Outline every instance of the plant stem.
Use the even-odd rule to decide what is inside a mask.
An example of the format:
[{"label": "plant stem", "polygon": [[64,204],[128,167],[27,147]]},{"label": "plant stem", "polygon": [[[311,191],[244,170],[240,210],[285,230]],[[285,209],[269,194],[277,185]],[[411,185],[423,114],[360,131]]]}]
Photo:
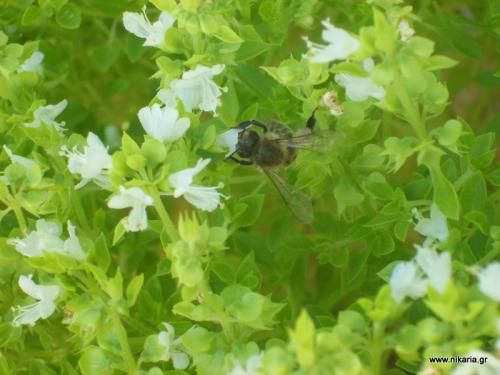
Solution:
[{"label": "plant stem", "polygon": [[405,112],[405,116],[407,120],[413,128],[420,140],[424,141],[426,138],[426,132],[425,125],[421,118],[418,107],[418,105],[414,103],[408,94],[405,87],[398,77],[395,82],[400,101],[402,105]]},{"label": "plant stem", "polygon": [[10,202],[11,207],[13,210],[22,233],[26,233],[27,229],[27,224],[21,207],[19,203],[16,198],[15,196]]},{"label": "plant stem", "polygon": [[84,211],[83,208],[80,198],[75,190],[70,193],[71,195],[71,202],[72,200],[74,210],[78,219],[80,223],[85,229],[85,230],[90,231],[91,227],[88,221]]},{"label": "plant stem", "polygon": [[377,375],[382,374],[381,368],[382,356],[384,349],[383,344],[384,326],[378,322],[374,322],[373,327],[372,338],[370,347],[371,369],[373,375]]},{"label": "plant stem", "polygon": [[127,365],[127,373],[132,375],[136,373],[136,365],[134,357],[130,348],[127,335],[125,330],[123,326],[118,313],[114,306],[110,310],[109,309],[110,313],[115,332],[117,333],[120,344],[122,351],[123,357]]},{"label": "plant stem", "polygon": [[176,229],[165,208],[161,199],[160,194],[156,186],[152,185],[148,190],[153,200],[154,205],[162,223],[164,226],[168,235],[172,241],[177,240],[178,236]]}]

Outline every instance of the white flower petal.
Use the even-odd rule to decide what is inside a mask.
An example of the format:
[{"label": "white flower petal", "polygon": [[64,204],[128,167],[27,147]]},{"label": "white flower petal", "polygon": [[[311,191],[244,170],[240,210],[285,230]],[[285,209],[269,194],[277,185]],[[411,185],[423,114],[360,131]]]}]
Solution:
[{"label": "white flower petal", "polygon": [[396,265],[392,273],[389,283],[391,287],[392,296],[397,303],[401,303],[407,295],[413,298],[420,298],[426,294],[427,286],[427,282],[420,277],[416,264],[412,261],[407,262],[402,262]]},{"label": "white flower petal", "polygon": [[122,224],[126,230],[134,232],[143,230],[147,228],[147,216],[146,207],[152,205],[153,201],[151,197],[145,194],[143,190],[137,187],[133,187],[127,189],[120,185],[120,193],[112,197],[108,202],[108,207],[118,209],[130,207],[132,208],[128,216],[123,219]]},{"label": "white flower petal", "polygon": [[500,303],[500,262],[492,262],[483,269],[478,273],[479,284],[479,288],[483,294],[487,295],[490,298]]},{"label": "white flower petal", "polygon": [[68,158],[68,169],[71,173],[80,175],[82,177],[82,181],[75,188],[80,188],[82,187],[91,180],[95,182],[99,185],[105,187],[109,185],[109,178],[106,173],[112,166],[112,159],[108,152],[107,148],[102,142],[96,134],[89,132],[87,139],[87,145],[84,146],[83,152],[79,152],[75,146],[71,152],[64,145],[61,149],[60,154]]},{"label": "white flower petal", "polygon": [[182,118],[178,119],[178,112],[175,108],[169,107],[162,108],[157,104],[155,104],[151,107],[145,107],[140,109],[138,113],[138,117],[146,133],[152,137],[162,142],[167,141],[172,142],[180,138],[190,126],[190,122],[189,118]]},{"label": "white flower petal", "polygon": [[443,252],[438,254],[435,249],[417,246],[417,253],[416,260],[419,266],[429,279],[430,285],[437,291],[442,294],[445,290],[449,282],[451,275],[451,257],[449,252]]},{"label": "white flower petal", "polygon": [[25,60],[17,70],[17,72],[37,72],[41,70],[41,64],[44,58],[44,54],[42,52],[36,51],[29,58]]},{"label": "white flower petal", "polygon": [[[195,167],[191,168],[187,168],[183,170],[176,172],[169,176],[168,181],[171,186],[174,187],[177,193],[174,192],[174,196],[177,197],[183,193],[192,183],[194,176],[196,175],[210,163],[211,159],[199,159]],[[182,193],[179,192],[182,191]]]},{"label": "white flower petal", "polygon": [[54,105],[50,105],[42,106],[36,109],[34,113],[34,120],[29,123],[25,123],[25,126],[39,128],[42,124],[46,124],[48,126],[54,126],[58,131],[62,130],[62,126],[64,126],[64,122],[60,123],[56,122],[55,119],[58,116],[63,112],[67,105],[67,100],[65,99],[60,102]]},{"label": "white flower petal", "polygon": [[375,84],[371,78],[367,77],[358,77],[343,73],[335,74],[335,81],[346,89],[346,96],[350,99],[358,102],[367,100],[370,96],[378,100],[382,100],[385,95],[385,89],[381,86]]},{"label": "white flower petal", "polygon": [[59,295],[62,289],[57,285],[52,285],[48,286],[36,284],[32,279],[32,275],[25,276],[21,275],[18,281],[19,286],[23,291],[25,293],[34,298],[38,300],[55,300]]},{"label": "white flower petal", "polygon": [[420,214],[418,210],[414,209],[413,213],[417,221],[417,223],[413,229],[418,232],[424,236],[428,237],[432,239],[437,239],[442,242],[446,240],[448,236],[448,230],[446,217],[445,217],[434,203],[431,206],[430,218],[425,218]]},{"label": "white flower petal", "polygon": [[186,191],[183,195],[186,200],[193,205],[198,208],[205,211],[211,212],[221,205],[220,199],[221,195],[217,190],[218,187],[206,187],[191,185]]},{"label": "white flower petal", "polygon": [[224,70],[224,65],[220,64],[212,67],[208,67],[199,65],[193,70],[184,72],[181,79],[172,81],[170,85],[170,90],[160,90],[159,95],[160,99],[168,104],[172,102],[172,96],[180,98],[184,105],[185,111],[191,111],[194,109],[199,109],[205,111],[210,111],[215,113],[217,107],[220,103],[220,97],[222,94],[222,89],[213,81],[212,77],[219,74]]},{"label": "white flower petal", "polygon": [[346,31],[342,29],[334,27],[328,19],[321,22],[326,29],[322,32],[322,37],[329,45],[322,45],[311,42],[307,39],[305,39],[307,45],[309,49],[309,55],[308,60],[314,63],[328,63],[337,60],[345,60],[353,53],[359,49],[360,43],[357,38],[353,37]]},{"label": "white flower petal", "polygon": [[189,358],[187,354],[183,352],[179,351],[174,351],[176,352],[172,352],[172,358],[173,366],[175,369],[182,370],[186,369],[189,365]]},{"label": "white flower petal", "polygon": [[140,38],[145,39],[144,46],[160,46],[164,43],[165,33],[172,26],[176,19],[174,16],[167,12],[163,12],[161,13],[158,21],[151,23],[147,17],[145,11],[145,7],[142,8],[142,13],[130,12],[123,12],[123,22],[125,29]]},{"label": "white flower petal", "polygon": [[220,146],[228,149],[228,151],[225,156],[227,157],[235,152],[238,143],[239,133],[242,132],[242,129],[234,128],[228,130],[217,137],[217,142]]},{"label": "white flower petal", "polygon": [[69,220],[67,225],[69,237],[64,243],[64,253],[76,259],[81,260],[85,259],[85,254],[82,249],[78,238],[76,235],[75,228]]},{"label": "white flower petal", "polygon": [[148,37],[152,31],[152,26],[150,22],[144,13],[130,12],[123,12],[123,23],[126,30],[140,38],[144,39]]}]

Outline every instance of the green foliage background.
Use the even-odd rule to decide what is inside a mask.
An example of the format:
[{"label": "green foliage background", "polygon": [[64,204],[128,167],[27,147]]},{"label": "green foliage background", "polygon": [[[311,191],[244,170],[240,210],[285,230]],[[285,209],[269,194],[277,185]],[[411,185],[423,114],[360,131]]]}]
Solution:
[{"label": "green foliage background", "polygon": [[[168,30],[162,49],[142,47],[142,41],[123,29],[122,12],[140,10],[145,1],[105,0],[1,0],[0,9],[0,138],[17,154],[36,160],[40,171],[7,171],[10,162],[5,151],[0,157],[4,175],[21,174],[16,190],[0,185],[0,313],[0,372],[41,374],[182,373],[220,374],[262,351],[264,374],[415,374],[427,365],[429,355],[461,355],[476,347],[492,352],[499,304],[480,294],[470,266],[484,266],[500,257],[499,199],[500,173],[494,139],[500,123],[498,110],[500,5],[495,1],[416,1],[280,0],[152,0],[147,12],[154,20],[162,9],[177,14],[176,30]],[[384,63],[378,78],[387,84],[384,104],[344,100],[344,114],[336,119],[323,107],[317,113],[319,131],[334,129],[343,136],[328,155],[305,152],[283,173],[291,183],[312,195],[316,218],[311,227],[296,223],[263,173],[224,162],[223,152],[216,144],[216,135],[246,119],[277,119],[295,129],[301,128],[327,89],[337,88],[331,73],[360,71],[360,61],[319,66],[300,59],[307,50],[302,35],[319,42],[322,28],[320,21],[328,17],[335,26],[360,34],[363,46]],[[200,156],[213,158],[203,182],[211,186],[223,181],[226,207],[208,215],[177,199],[155,197],[147,231],[124,234],[117,225],[124,212],[106,208],[111,193],[91,184],[78,191],[59,151],[61,145],[81,145],[89,130],[99,135],[113,151],[113,192],[123,182],[146,187],[152,195],[169,189],[160,181],[174,171],[191,166]],[[159,89],[196,64],[212,65],[227,65],[217,80],[227,88],[216,118],[206,114],[188,114],[192,124],[186,136],[169,149],[163,161],[155,162],[145,150],[143,130],[137,119],[137,110],[149,104]],[[411,208],[427,209],[433,201],[447,217],[451,235],[442,247],[453,254],[453,283],[444,296],[432,292],[424,299],[396,305],[386,284],[396,261],[412,259],[421,236],[413,230]],[[20,236],[41,217],[74,222],[88,259],[78,265],[61,257],[22,258],[6,240]],[[55,314],[31,327],[13,327],[11,307],[28,301],[16,284],[20,274],[35,273],[39,282],[56,282],[65,289]],[[173,369],[171,361],[160,361],[153,338],[162,329],[161,322],[173,324],[192,363],[185,372]],[[23,126],[41,103],[57,103],[64,98],[70,103],[59,118],[67,122],[62,136],[50,128],[30,129]],[[43,74],[15,73],[19,65],[36,50],[44,52]],[[395,39],[398,14],[410,19],[417,35],[405,45]],[[129,162],[137,154],[146,161],[149,180]],[[31,183],[28,177],[40,172],[44,177]],[[439,365],[440,371],[449,372],[452,366]],[[70,316],[71,324],[60,322]]]}]

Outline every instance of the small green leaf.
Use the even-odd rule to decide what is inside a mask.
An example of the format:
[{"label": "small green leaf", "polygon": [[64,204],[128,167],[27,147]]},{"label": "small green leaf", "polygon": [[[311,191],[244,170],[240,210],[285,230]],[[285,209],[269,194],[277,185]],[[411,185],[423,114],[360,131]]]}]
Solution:
[{"label": "small green leaf", "polygon": [[60,8],[56,13],[55,17],[58,24],[62,27],[66,29],[76,29],[80,26],[82,18],[81,11],[78,6],[71,3],[67,3]]},{"label": "small green leaf", "polygon": [[364,195],[360,193],[358,189],[354,186],[350,180],[346,178],[342,178],[335,188],[334,191],[334,195],[338,205],[338,212],[340,216],[346,207],[357,206],[362,203],[364,199]]},{"label": "small green leaf", "polygon": [[223,25],[218,28],[213,34],[214,36],[224,42],[233,44],[242,43],[243,41],[229,26]]},{"label": "small green leaf", "polygon": [[104,271],[107,271],[111,260],[108,248],[106,242],[106,237],[102,232],[95,241],[95,254],[98,266]]},{"label": "small green leaf", "polygon": [[126,291],[126,295],[127,303],[128,307],[132,307],[135,303],[143,285],[144,280],[144,276],[145,275],[141,274],[136,276],[132,279],[127,287]]},{"label": "small green leaf", "polygon": [[98,347],[94,346],[90,346],[85,349],[78,362],[78,364],[83,375],[92,375],[96,374],[109,375],[113,374],[115,372],[111,366],[112,362],[108,356],[103,350]]}]

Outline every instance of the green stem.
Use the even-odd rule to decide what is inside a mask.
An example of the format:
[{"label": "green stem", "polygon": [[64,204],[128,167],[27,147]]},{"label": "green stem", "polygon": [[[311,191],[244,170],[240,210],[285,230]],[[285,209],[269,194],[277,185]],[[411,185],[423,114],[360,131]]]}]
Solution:
[{"label": "green stem", "polygon": [[86,216],[79,196],[77,192],[75,191],[70,192],[72,198],[71,200],[73,204],[73,208],[80,223],[83,227],[85,230],[90,231],[91,227]]},{"label": "green stem", "polygon": [[27,229],[27,224],[21,207],[19,203],[16,198],[15,196],[11,201],[10,203],[11,207],[13,210],[22,233],[26,233]]},{"label": "green stem", "polygon": [[384,327],[381,323],[375,322],[373,324],[373,333],[372,340],[370,346],[371,369],[373,375],[378,375],[383,373],[381,368],[382,362],[382,357],[384,349],[383,344]]},{"label": "green stem", "polygon": [[123,357],[127,365],[127,373],[132,375],[136,373],[136,363],[133,355],[131,350],[126,332],[123,326],[118,313],[115,306],[110,311],[110,313],[114,329],[118,336],[118,337],[122,351]]},{"label": "green stem", "polygon": [[167,233],[170,238],[170,240],[174,241],[178,239],[178,235],[177,231],[164,206],[159,192],[156,186],[152,185],[148,190],[148,191],[152,198],[156,210],[159,216],[161,221],[165,228]]},{"label": "green stem", "polygon": [[400,79],[396,79],[395,83],[399,98],[405,112],[405,116],[407,120],[413,128],[418,137],[423,141],[426,139],[426,132],[425,125],[421,118],[418,107],[418,105],[414,103],[408,94],[405,87],[402,83]]}]

